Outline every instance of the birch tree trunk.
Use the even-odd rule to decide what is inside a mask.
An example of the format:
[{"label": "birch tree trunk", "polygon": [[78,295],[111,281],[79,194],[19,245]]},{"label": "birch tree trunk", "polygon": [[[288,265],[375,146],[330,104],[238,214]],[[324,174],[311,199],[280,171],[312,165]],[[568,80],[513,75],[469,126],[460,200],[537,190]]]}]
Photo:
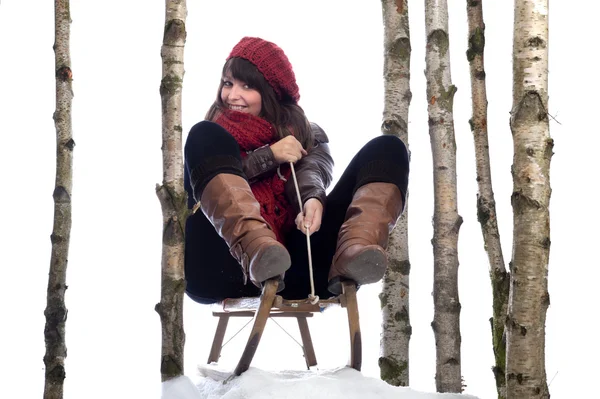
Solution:
[{"label": "birch tree trunk", "polygon": [[[409,344],[412,331],[409,315],[409,279],[410,267],[408,247],[407,204],[404,212],[390,237],[388,248],[389,267],[384,278],[380,297],[383,314],[383,320],[379,363],[381,379],[394,386],[409,386]],[[382,133],[396,135],[408,146],[408,113],[412,95],[410,89],[410,57],[411,51],[409,31],[408,0],[382,0],[382,9],[384,28],[384,104]]]},{"label": "birch tree trunk", "polygon": [[183,298],[185,289],[184,270],[184,243],[185,221],[187,216],[186,195],[183,184],[182,130],[181,104],[184,69],[183,57],[186,34],[185,23],[187,12],[185,0],[166,0],[166,13],[163,42],[161,54],[163,64],[160,91],[162,103],[162,125],[163,183],[157,186],[156,190],[161,206],[163,217],[163,235],[161,277],[161,301],[155,307],[160,316],[162,327],[162,345],[161,376],[163,381],[183,375],[185,334],[183,327]]},{"label": "birch tree trunk", "polygon": [[545,367],[545,321],[549,298],[547,282],[550,239],[549,201],[551,193],[549,176],[553,142],[549,135],[548,101],[548,0],[515,0],[513,55],[513,103],[510,122],[514,145],[514,154],[512,170],[514,184],[512,198],[514,231],[508,316],[506,320],[507,344],[507,360],[506,367],[507,397],[512,398],[549,398]]},{"label": "birch tree trunk", "polygon": [[44,399],[63,399],[63,393],[65,374],[64,364],[67,353],[65,338],[65,325],[67,317],[67,309],[65,304],[66,276],[72,217],[71,219],[72,170],[74,142],[72,136],[71,109],[73,96],[70,51],[70,0],[55,0],[55,41],[54,45],[55,57],[56,107],[54,118],[56,132],[56,167],[55,188],[53,193],[54,205],[54,220],[51,238],[52,247],[47,292],[47,305],[44,313],[46,319],[44,333],[46,350],[44,358],[45,374]]},{"label": "birch tree trunk", "polygon": [[493,290],[493,316],[490,320],[492,331],[492,339],[495,364],[493,368],[499,399],[506,398],[505,364],[506,356],[506,346],[504,336],[504,324],[507,312],[509,281],[505,266],[501,245],[491,176],[487,124],[487,101],[484,64],[484,54],[485,40],[482,7],[482,1],[476,0],[467,0],[467,9],[469,33],[467,57],[470,67],[473,117],[469,122],[474,136],[477,178],[479,192],[477,196],[477,214],[481,227],[486,251],[488,256],[490,276]]},{"label": "birch tree trunk", "polygon": [[433,159],[434,199],[434,215],[433,219],[434,235],[432,241],[434,253],[434,319],[432,323],[436,344],[436,388],[438,392],[462,392],[461,366],[460,305],[458,291],[458,255],[457,251],[458,235],[462,220],[457,211],[456,147],[453,122],[453,98],[457,88],[451,83],[448,25],[448,9],[446,0],[425,0],[426,38],[426,70],[429,126],[429,130]]}]

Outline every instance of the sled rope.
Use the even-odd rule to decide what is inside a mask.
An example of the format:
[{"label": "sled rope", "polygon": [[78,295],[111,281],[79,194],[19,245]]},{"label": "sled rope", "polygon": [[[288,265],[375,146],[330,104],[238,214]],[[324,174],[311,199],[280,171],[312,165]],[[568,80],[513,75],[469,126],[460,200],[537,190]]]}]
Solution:
[{"label": "sled rope", "polygon": [[254,320],[252,319],[251,319],[243,326],[232,336],[223,344],[222,344],[221,348],[223,348],[231,341],[243,330]]},{"label": "sled rope", "polygon": [[[306,230],[306,235],[308,255],[309,271],[311,289],[311,293],[309,294],[308,298],[311,304],[315,304],[319,301],[319,297],[315,295],[314,282],[312,261],[311,248],[310,242],[309,227],[305,226]],[[298,198],[298,203],[300,207],[300,212],[303,212],[302,206],[302,202],[299,188],[296,176],[293,162],[290,162],[290,165],[295,187]]]},{"label": "sled rope", "polygon": [[277,322],[275,318],[271,318],[271,322],[272,321],[286,334],[301,348],[304,348],[304,346],[297,340],[282,326]]}]

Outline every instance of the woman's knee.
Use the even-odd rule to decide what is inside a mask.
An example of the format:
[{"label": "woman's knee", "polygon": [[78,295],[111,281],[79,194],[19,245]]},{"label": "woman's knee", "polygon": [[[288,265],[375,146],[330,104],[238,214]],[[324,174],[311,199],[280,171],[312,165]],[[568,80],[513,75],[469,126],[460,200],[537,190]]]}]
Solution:
[{"label": "woman's knee", "polygon": [[361,164],[363,165],[372,161],[384,161],[392,163],[399,166],[408,166],[408,152],[402,140],[395,136],[391,135],[381,135],[370,140],[361,150]]},{"label": "woman's knee", "polygon": [[382,135],[373,139],[366,144],[361,151],[358,170],[354,190],[366,184],[374,182],[387,182],[397,185],[402,193],[406,192],[408,182],[409,166],[408,155],[407,150],[403,142],[398,137],[389,135]]},{"label": "woman's knee", "polygon": [[236,141],[231,134],[221,126],[211,121],[201,121],[193,126],[190,131],[187,138],[184,151],[186,159],[192,159],[196,158],[201,159],[212,156],[225,155],[230,155],[239,157],[239,147]]},{"label": "woman's knee", "polygon": [[407,150],[405,145],[402,140],[395,136],[391,135],[382,135],[372,139],[367,145],[375,153],[385,155],[389,155],[395,157],[401,156],[402,157],[407,154]]}]

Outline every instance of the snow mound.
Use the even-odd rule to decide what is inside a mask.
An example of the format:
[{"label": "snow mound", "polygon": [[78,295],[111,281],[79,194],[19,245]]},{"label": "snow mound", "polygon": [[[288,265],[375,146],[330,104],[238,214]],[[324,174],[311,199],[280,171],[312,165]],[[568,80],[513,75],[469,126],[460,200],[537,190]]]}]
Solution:
[{"label": "snow mound", "polygon": [[394,387],[378,379],[363,376],[359,371],[346,367],[332,370],[314,371],[283,371],[279,372],[265,371],[253,367],[238,377],[233,376],[230,370],[222,370],[209,365],[199,367],[199,374],[195,382],[190,377],[184,376],[163,383],[162,390],[162,399],[282,399],[313,399],[317,398],[338,399],[364,399],[368,398],[391,399],[478,399],[473,396],[457,394],[444,394],[419,392],[405,387]]}]

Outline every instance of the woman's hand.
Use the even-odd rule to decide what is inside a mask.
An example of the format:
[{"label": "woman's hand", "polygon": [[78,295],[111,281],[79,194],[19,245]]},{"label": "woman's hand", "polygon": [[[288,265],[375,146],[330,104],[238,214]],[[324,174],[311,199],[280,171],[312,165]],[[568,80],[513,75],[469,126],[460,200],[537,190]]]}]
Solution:
[{"label": "woman's hand", "polygon": [[275,160],[280,164],[288,162],[292,162],[294,163],[301,159],[303,156],[307,155],[307,151],[303,148],[301,144],[295,137],[290,135],[291,136],[287,136],[273,144],[270,147],[274,155]]},{"label": "woman's hand", "polygon": [[315,232],[319,230],[321,225],[323,212],[323,205],[318,199],[314,198],[310,198],[305,202],[303,209],[303,213],[298,214],[295,221],[297,228],[301,231],[306,234],[306,228],[309,227],[309,235],[311,235]]}]

